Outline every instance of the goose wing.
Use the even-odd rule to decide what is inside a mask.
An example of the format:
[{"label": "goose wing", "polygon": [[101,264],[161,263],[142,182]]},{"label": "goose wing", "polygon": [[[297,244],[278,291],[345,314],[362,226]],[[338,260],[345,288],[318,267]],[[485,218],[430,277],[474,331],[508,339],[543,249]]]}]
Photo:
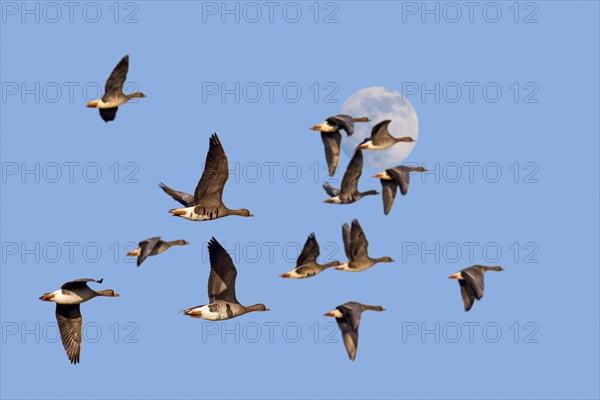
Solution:
[{"label": "goose wing", "polygon": [[139,267],[143,262],[150,254],[156,246],[160,240],[160,237],[153,237],[140,242],[139,241],[140,253],[137,259],[137,266]]},{"label": "goose wing", "polygon": [[326,160],[328,167],[328,171],[330,176],[334,176],[339,160],[341,137],[341,135],[339,131],[332,132],[334,133],[321,132],[321,136],[324,147]]},{"label": "goose wing", "polygon": [[479,300],[483,297],[484,291],[484,276],[480,269],[476,266],[477,267],[470,267],[462,270],[461,273],[464,281],[470,289],[477,300]]},{"label": "goose wing", "polygon": [[356,150],[344,174],[342,181],[341,191],[345,193],[355,193],[358,189],[358,183],[359,179],[362,174],[363,160],[362,150]]},{"label": "goose wing", "polygon": [[351,226],[350,237],[352,257],[353,260],[360,259],[368,257],[368,246],[369,244],[367,240],[363,230],[358,220],[354,219]]},{"label": "goose wing", "polygon": [[338,114],[338,115],[330,117],[326,120],[330,125],[337,125],[338,129],[342,129],[346,132],[347,136],[351,136],[354,132],[354,124],[352,116],[342,114]]},{"label": "goose wing", "polygon": [[342,226],[342,235],[345,253],[350,262],[352,260],[351,241],[350,235],[351,233],[351,229],[349,225],[345,223]]},{"label": "goose wing", "polygon": [[382,186],[382,197],[384,208],[384,215],[388,215],[393,205],[395,198],[397,190],[397,186],[398,186],[394,180],[381,179],[380,181]]},{"label": "goose wing", "polygon": [[112,121],[116,118],[117,110],[118,112],[118,107],[115,107],[111,108],[99,108],[99,113],[102,119],[106,122]]},{"label": "goose wing", "polygon": [[354,360],[356,356],[358,341],[358,330],[361,312],[347,303],[336,308],[343,314],[343,318],[335,318],[342,334],[343,341],[350,360]]},{"label": "goose wing", "polygon": [[186,207],[193,205],[194,201],[194,196],[191,195],[184,192],[178,191],[171,188],[161,182],[159,186],[162,190],[174,199]]},{"label": "goose wing", "polygon": [[73,364],[77,364],[80,359],[80,353],[82,338],[81,327],[82,329],[82,318],[79,304],[73,305],[69,305],[57,304],[55,313],[62,343],[69,360]]},{"label": "goose wing", "polygon": [[463,280],[458,280],[460,287],[461,291],[461,295],[464,305],[464,307],[465,311],[469,311],[472,307],[475,300],[475,296],[472,289],[471,288],[468,284],[468,283]]},{"label": "goose wing", "polygon": [[102,100],[106,102],[110,101],[116,97],[120,97],[122,94],[122,88],[127,76],[128,69],[129,65],[129,58],[126,54],[119,62],[115,67],[106,82],[105,87],[105,92]]},{"label": "goose wing", "polygon": [[404,166],[400,166],[387,170],[388,173],[393,179],[400,188],[401,195],[406,195],[408,191],[410,180],[410,169]]},{"label": "goose wing", "polygon": [[222,203],[222,195],[225,184],[228,178],[228,160],[220,141],[216,133],[210,137],[209,144],[209,149],[206,158],[204,171],[194,193],[194,205],[201,204],[206,207],[209,206],[219,207]]},{"label": "goose wing", "polygon": [[87,282],[91,282],[102,283],[104,279],[96,280],[89,278],[81,278],[75,280],[64,283],[61,287],[61,289],[77,289],[82,288],[87,286]]},{"label": "goose wing", "polygon": [[311,233],[308,238],[298,258],[296,263],[296,267],[298,267],[307,264],[312,264],[316,263],[316,260],[320,254],[319,245],[317,241],[314,233]]},{"label": "goose wing", "polygon": [[374,145],[379,145],[384,143],[389,140],[391,136],[388,130],[388,126],[392,120],[385,120],[375,125],[372,129],[371,136],[371,140]]},{"label": "goose wing", "polygon": [[208,283],[208,291],[209,301],[212,303],[218,300],[234,303],[238,303],[235,292],[235,283],[237,275],[237,271],[233,262],[229,254],[213,236],[209,242],[208,246],[211,268]]},{"label": "goose wing", "polygon": [[334,188],[328,184],[327,182],[323,184],[323,187],[327,194],[331,196],[332,197],[334,197],[340,194],[340,189],[339,189]]}]

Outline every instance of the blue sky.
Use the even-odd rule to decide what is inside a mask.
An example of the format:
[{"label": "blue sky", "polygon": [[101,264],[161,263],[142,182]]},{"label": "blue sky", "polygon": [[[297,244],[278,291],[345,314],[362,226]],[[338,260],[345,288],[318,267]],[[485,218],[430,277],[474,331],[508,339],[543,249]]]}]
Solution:
[{"label": "blue sky", "polygon": [[[77,3],[72,10],[59,4],[2,2],[1,49],[2,268],[0,273],[2,337],[1,397],[14,398],[598,398],[599,320],[598,2],[477,3],[474,9],[429,1],[430,15],[420,2],[310,2],[263,4],[228,3],[228,14],[219,2],[172,2]],[[345,207],[323,204],[325,169],[321,139],[307,128],[336,113],[351,94],[374,85],[404,92],[419,117],[419,140],[406,162],[422,164],[434,172],[413,176],[408,196],[398,197],[390,215],[384,216],[379,195]],[[217,132],[227,153],[232,172],[223,197],[230,208],[249,208],[256,218],[227,218],[203,224],[170,217],[167,211],[177,205],[156,186],[161,181],[180,190],[194,192],[212,132]],[[178,310],[206,303],[207,242],[213,235],[232,253],[238,269],[237,295],[242,304],[265,303],[271,310],[216,324],[183,317]],[[389,255],[397,261],[356,274],[331,270],[305,281],[284,281],[277,276],[293,267],[293,257],[310,232],[316,233],[324,260],[343,259],[341,224],[359,218],[375,257]],[[114,288],[122,297],[95,299],[82,306],[85,328],[80,365],[70,366],[56,332],[53,305],[40,302],[37,297],[79,277],[105,278],[100,288]],[[85,104],[124,54],[130,54],[129,85],[149,97],[121,107],[115,121],[107,124]],[[348,361],[337,327],[322,314],[349,300],[385,306],[386,312],[363,314],[356,362]],[[457,284],[447,276],[474,263],[505,266],[506,272],[486,274],[486,296],[465,314]],[[192,243],[147,260],[140,269],[124,259],[128,244],[156,235]],[[374,170],[365,169],[359,187],[381,189]],[[349,159],[342,153],[337,180]]]}]

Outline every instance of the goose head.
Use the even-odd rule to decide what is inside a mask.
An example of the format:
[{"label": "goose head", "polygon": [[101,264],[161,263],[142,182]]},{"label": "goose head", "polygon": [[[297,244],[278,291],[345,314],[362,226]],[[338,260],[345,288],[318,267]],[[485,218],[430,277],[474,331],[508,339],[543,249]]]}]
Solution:
[{"label": "goose head", "polygon": [[259,304],[261,303],[246,307],[249,311],[270,311],[270,309],[263,304]]},{"label": "goose head", "polygon": [[96,291],[96,294],[100,296],[111,297],[120,297],[120,294],[116,293],[114,290],[110,289],[106,289],[104,290]]},{"label": "goose head", "polygon": [[241,209],[240,212],[241,210],[241,215],[247,217],[254,217],[254,213],[253,215],[248,209]]}]

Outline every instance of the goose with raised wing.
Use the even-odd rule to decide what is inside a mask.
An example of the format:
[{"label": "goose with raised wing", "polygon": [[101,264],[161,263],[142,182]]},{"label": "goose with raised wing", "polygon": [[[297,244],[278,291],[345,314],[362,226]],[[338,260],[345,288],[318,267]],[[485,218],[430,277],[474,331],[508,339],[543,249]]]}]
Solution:
[{"label": "goose with raised wing", "polygon": [[341,114],[339,114],[328,118],[323,123],[314,126],[309,129],[320,132],[324,147],[326,160],[330,177],[334,175],[338,164],[340,151],[341,135],[340,130],[344,130],[347,136],[351,136],[354,132],[354,122],[366,122],[371,121],[366,117],[353,118],[352,116]]},{"label": "goose with raised wing", "polygon": [[370,190],[363,192],[358,192],[358,182],[362,174],[363,162],[363,155],[361,150],[356,150],[344,174],[342,181],[341,189],[331,187],[327,182],[322,185],[327,194],[331,196],[329,199],[324,200],[324,202],[332,204],[348,204],[353,203],[368,195],[375,195],[380,194],[374,190]]},{"label": "goose with raised wing", "polygon": [[391,122],[391,120],[385,120],[375,125],[372,129],[371,137],[365,139],[357,148],[364,150],[384,150],[400,142],[406,142],[410,143],[416,141],[411,137],[393,137],[388,130],[388,126]]},{"label": "goose with raised wing", "polygon": [[341,265],[341,263],[337,260],[324,264],[320,264],[316,261],[320,254],[320,248],[314,233],[311,233],[308,238],[296,262],[296,268],[279,276],[282,278],[302,279],[314,276],[328,268]]},{"label": "goose with raised wing", "polygon": [[111,289],[96,291],[90,288],[86,283],[91,282],[102,283],[103,279],[97,280],[87,278],[83,278],[68,282],[62,285],[60,289],[50,293],[46,293],[41,296],[39,300],[57,303],[55,313],[63,346],[70,362],[73,364],[79,363],[82,338],[82,316],[80,310],[80,304],[98,296],[111,297],[119,297],[118,293]]},{"label": "goose with raised wing", "polygon": [[373,178],[379,178],[382,186],[382,195],[384,210],[384,214],[388,215],[394,202],[398,187],[400,187],[400,192],[403,196],[407,194],[410,181],[410,172],[424,172],[427,170],[422,167],[414,167],[401,165],[396,167],[388,169],[373,176]]},{"label": "goose with raised wing", "polygon": [[324,316],[335,317],[343,338],[344,345],[350,360],[354,361],[356,357],[358,342],[358,331],[362,312],[368,310],[379,311],[385,311],[383,307],[363,304],[356,302],[347,302],[338,306],[334,310],[324,314]]},{"label": "goose with raised wing", "polygon": [[114,68],[105,85],[105,93],[100,99],[92,100],[87,103],[87,107],[94,108],[98,108],[101,118],[106,122],[113,121],[116,117],[118,107],[133,98],[142,98],[147,96],[140,92],[135,92],[127,95],[123,93],[122,89],[127,76],[129,65],[129,56],[125,55]]},{"label": "goose with raised wing", "polygon": [[229,209],[222,201],[222,194],[229,175],[227,156],[216,133],[210,137],[209,144],[209,149],[206,158],[204,171],[198,183],[193,196],[189,194],[172,189],[161,182],[159,186],[166,193],[185,207],[181,208],[172,209],[168,212],[175,216],[194,221],[206,221],[233,215],[245,217],[253,217],[249,210],[245,209]]},{"label": "goose with raised wing", "polygon": [[181,246],[190,244],[186,240],[163,241],[162,242],[161,237],[153,237],[140,242],[138,243],[139,247],[127,253],[128,256],[137,256],[137,266],[139,267],[144,261],[148,256],[152,256],[160,254],[168,249],[173,246]]},{"label": "goose with raised wing", "polygon": [[462,299],[464,304],[464,308],[467,313],[470,310],[476,300],[480,300],[483,296],[484,292],[484,273],[488,271],[503,271],[504,268],[497,266],[491,266],[473,265],[462,270],[448,277],[451,279],[457,279],[460,286]]},{"label": "goose with raised wing", "polygon": [[395,262],[391,257],[387,256],[376,258],[371,258],[368,254],[368,246],[369,244],[362,228],[358,220],[354,219],[351,225],[345,224],[342,227],[342,234],[345,253],[348,258],[348,262],[341,265],[335,268],[337,270],[341,270],[353,272],[363,271],[370,268],[376,264],[382,262]]},{"label": "goose with raised wing", "polygon": [[236,284],[237,270],[229,254],[214,237],[208,242],[208,247],[210,263],[211,268],[208,283],[208,290],[209,304],[189,308],[182,311],[184,314],[194,318],[200,318],[212,321],[230,319],[254,311],[270,311],[264,304],[257,304],[249,306],[244,306],[240,304],[236,297],[235,282]]}]

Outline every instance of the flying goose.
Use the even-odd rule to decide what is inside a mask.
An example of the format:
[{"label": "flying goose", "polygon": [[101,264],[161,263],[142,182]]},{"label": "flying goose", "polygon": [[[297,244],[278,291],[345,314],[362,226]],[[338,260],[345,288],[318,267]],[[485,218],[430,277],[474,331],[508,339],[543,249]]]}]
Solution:
[{"label": "flying goose", "polygon": [[400,191],[403,196],[407,194],[410,180],[410,172],[424,172],[427,170],[422,167],[413,167],[400,165],[396,167],[388,169],[373,176],[373,178],[379,178],[382,186],[382,196],[384,208],[384,214],[388,215],[394,202],[398,186],[400,187]]},{"label": "flying goose", "polygon": [[334,269],[355,272],[363,271],[370,268],[377,263],[382,262],[395,262],[392,258],[386,256],[378,258],[371,258],[368,254],[368,242],[360,224],[358,220],[354,219],[352,222],[351,228],[347,223],[342,226],[342,233],[345,253],[348,258],[348,262],[337,267]]},{"label": "flying goose", "polygon": [[123,85],[126,79],[129,65],[129,56],[125,55],[114,68],[105,85],[105,94],[99,99],[93,100],[87,103],[87,107],[94,108],[99,108],[99,112],[102,119],[106,122],[112,121],[115,119],[118,107],[133,98],[142,98],[147,96],[140,92],[136,92],[126,95],[122,91]]},{"label": "flying goose", "polygon": [[487,271],[503,271],[504,269],[499,266],[491,266],[473,265],[462,270],[448,277],[451,279],[457,279],[459,283],[465,311],[468,312],[472,307],[475,300],[479,300],[483,297],[484,289],[484,273]]},{"label": "flying goose", "polygon": [[279,276],[282,278],[286,278],[301,279],[313,276],[323,271],[328,268],[341,265],[339,261],[336,260],[326,264],[318,264],[316,260],[320,254],[319,245],[313,232],[308,237],[302,251],[297,259],[296,268]]},{"label": "flying goose", "polygon": [[346,131],[347,136],[351,136],[354,131],[354,122],[369,122],[370,120],[366,117],[354,118],[348,115],[340,114],[328,118],[322,124],[316,125],[310,128],[312,130],[321,132],[321,136],[325,151],[325,155],[328,166],[329,175],[334,176],[338,164],[340,151],[340,145],[342,137],[340,131],[342,129]]},{"label": "flying goose", "polygon": [[182,311],[184,314],[194,318],[201,318],[214,321],[233,318],[254,311],[270,311],[264,304],[257,304],[249,306],[244,306],[239,303],[236,297],[235,290],[235,283],[237,275],[237,271],[230,256],[227,252],[213,236],[208,244],[209,256],[211,267],[208,283],[208,288],[209,304],[189,308]]},{"label": "flying goose", "polygon": [[376,190],[371,190],[364,192],[358,192],[358,183],[359,179],[362,174],[363,160],[362,150],[356,150],[344,174],[342,181],[341,189],[332,188],[328,183],[323,183],[323,189],[332,197],[323,202],[334,204],[348,204],[353,203],[368,195],[375,195],[379,194]]},{"label": "flying goose", "polygon": [[168,249],[172,246],[177,245],[188,245],[189,243],[184,240],[176,240],[167,242],[160,240],[160,237],[153,237],[140,242],[139,243],[139,247],[134,250],[127,253],[128,256],[137,256],[137,266],[139,267],[144,261],[148,256],[152,256],[160,254]]},{"label": "flying goose", "polygon": [[45,301],[56,303],[56,312],[55,312],[63,346],[71,363],[76,365],[80,360],[80,353],[82,338],[82,317],[80,311],[80,304],[89,300],[97,296],[114,297],[119,297],[119,294],[110,289],[95,291],[87,286],[87,282],[91,282],[102,283],[103,279],[97,280],[86,278],[82,278],[63,284],[60,289],[53,292],[44,294],[38,299]]},{"label": "flying goose", "polygon": [[399,142],[414,142],[415,140],[411,137],[401,137],[399,138],[391,136],[388,130],[388,126],[391,120],[385,120],[375,125],[372,129],[371,137],[365,139],[358,147],[358,149],[377,150],[383,150],[388,148]]},{"label": "flying goose", "polygon": [[335,317],[338,325],[342,334],[343,341],[350,360],[354,361],[356,356],[358,341],[358,329],[362,312],[367,310],[380,311],[385,311],[383,307],[379,306],[374,306],[363,304],[356,302],[347,302],[338,306],[333,310],[323,315],[326,316]]},{"label": "flying goose", "polygon": [[209,150],[206,157],[205,166],[202,176],[198,183],[193,196],[192,195],[174,190],[162,183],[159,184],[163,191],[180,203],[186,207],[172,209],[169,211],[173,216],[177,216],[194,221],[202,221],[211,220],[231,215],[236,215],[246,217],[253,217],[249,210],[245,209],[233,210],[228,208],[223,204],[222,199],[223,190],[229,175],[227,157],[216,132],[210,137],[209,144]]}]

